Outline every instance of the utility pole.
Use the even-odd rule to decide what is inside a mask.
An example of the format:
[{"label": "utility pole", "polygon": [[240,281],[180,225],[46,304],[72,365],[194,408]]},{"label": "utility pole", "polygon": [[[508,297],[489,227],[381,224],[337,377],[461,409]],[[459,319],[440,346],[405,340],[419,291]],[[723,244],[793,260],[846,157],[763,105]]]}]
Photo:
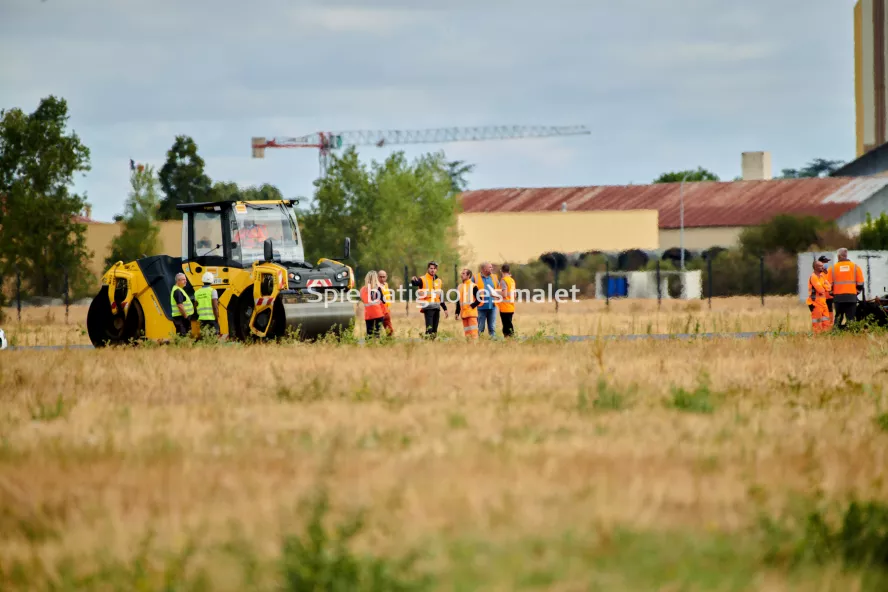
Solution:
[{"label": "utility pole", "polygon": [[877,258],[881,258],[881,255],[872,255],[867,252],[866,254],[861,256],[861,258],[866,259],[867,263],[866,262],[867,269],[866,274],[865,285],[863,295],[863,300],[866,301],[866,295],[868,291],[871,292],[871,272],[870,259]]}]

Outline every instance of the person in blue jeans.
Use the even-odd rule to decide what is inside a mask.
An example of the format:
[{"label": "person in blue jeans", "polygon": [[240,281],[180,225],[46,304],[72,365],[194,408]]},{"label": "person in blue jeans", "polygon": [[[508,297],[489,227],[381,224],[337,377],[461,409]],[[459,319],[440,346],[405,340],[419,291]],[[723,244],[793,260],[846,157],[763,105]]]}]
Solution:
[{"label": "person in blue jeans", "polygon": [[482,304],[477,308],[478,312],[478,329],[479,335],[483,334],[485,327],[487,327],[489,336],[494,338],[496,327],[496,317],[497,309],[495,305],[495,298],[498,293],[498,278],[492,272],[493,266],[488,262],[483,262],[480,267],[480,273],[476,280],[479,290],[478,297]]}]

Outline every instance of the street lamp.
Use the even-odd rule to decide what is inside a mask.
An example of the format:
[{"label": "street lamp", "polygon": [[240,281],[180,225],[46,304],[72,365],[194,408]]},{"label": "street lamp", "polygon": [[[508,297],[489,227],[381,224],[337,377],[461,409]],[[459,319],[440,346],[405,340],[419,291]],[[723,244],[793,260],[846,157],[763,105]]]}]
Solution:
[{"label": "street lamp", "polygon": [[683,192],[683,186],[686,179],[692,172],[688,171],[684,175],[681,181],[680,188],[680,262],[681,271],[685,271],[685,256],[683,236],[684,234],[684,215]]}]

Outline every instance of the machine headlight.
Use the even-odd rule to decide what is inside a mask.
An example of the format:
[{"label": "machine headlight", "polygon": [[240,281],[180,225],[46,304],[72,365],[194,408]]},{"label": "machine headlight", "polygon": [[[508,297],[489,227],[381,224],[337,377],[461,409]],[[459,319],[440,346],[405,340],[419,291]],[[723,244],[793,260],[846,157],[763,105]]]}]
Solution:
[{"label": "machine headlight", "polygon": [[299,275],[295,273],[291,272],[288,274],[288,278],[297,282],[301,279]]}]

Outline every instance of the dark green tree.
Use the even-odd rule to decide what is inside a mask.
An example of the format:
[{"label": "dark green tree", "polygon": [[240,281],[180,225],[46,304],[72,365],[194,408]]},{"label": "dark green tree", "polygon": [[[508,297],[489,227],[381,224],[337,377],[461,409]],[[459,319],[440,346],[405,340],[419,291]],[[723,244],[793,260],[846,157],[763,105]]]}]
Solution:
[{"label": "dark green tree", "polygon": [[174,143],[167,153],[167,159],[159,173],[160,184],[165,196],[161,201],[157,219],[163,220],[182,219],[182,213],[176,209],[176,204],[205,201],[209,198],[212,183],[210,179],[204,172],[205,163],[198,153],[198,148],[192,137],[180,135],[175,138]]},{"label": "dark green tree", "polygon": [[374,162],[368,167],[361,163],[353,146],[339,156],[334,155],[326,177],[316,180],[314,200],[300,218],[308,258],[314,260],[323,256],[334,256],[342,251],[342,238],[349,235],[353,242],[352,262],[362,270],[385,268],[392,272],[406,264],[412,270],[422,270],[429,259],[438,259],[442,273],[458,261],[456,222],[458,204],[450,166],[441,154],[428,154],[408,163],[402,151],[392,154],[382,163]]},{"label": "dark green tree", "polygon": [[210,191],[210,201],[248,201],[277,200],[284,199],[281,191],[276,187],[270,184],[265,183],[257,187],[253,186],[242,188],[233,182],[215,182]]},{"label": "dark green tree", "polygon": [[458,160],[447,162],[448,173],[451,180],[452,190],[456,192],[466,191],[468,184],[466,177],[469,173],[473,172],[475,168],[475,164],[467,164],[463,161]]},{"label": "dark green tree", "polygon": [[153,167],[139,165],[131,174],[131,191],[125,205],[125,211],[122,217],[123,227],[121,233],[112,240],[110,254],[105,261],[106,268],[119,261],[128,262],[146,256],[158,254],[159,250],[158,240],[159,228],[156,219],[160,201],[158,182]]},{"label": "dark green tree", "polygon": [[[839,233],[835,222],[826,220],[817,216],[799,216],[787,214],[782,214],[774,217],[765,224],[746,228],[740,234],[739,241],[743,254],[757,257],[780,251],[793,255],[814,248],[818,250],[834,246],[826,243],[835,241]],[[831,240],[824,240],[827,236]]]},{"label": "dark green tree", "polygon": [[683,177],[687,174],[686,182],[713,181],[719,181],[719,177],[710,171],[700,167],[695,170],[686,170],[663,173],[652,183],[677,183],[681,182]]},{"label": "dark green tree", "polygon": [[870,250],[883,250],[888,249],[888,216],[885,212],[881,212],[878,218],[873,219],[871,215],[867,213],[865,222],[860,229],[859,240],[859,245],[861,249]]},{"label": "dark green tree", "polygon": [[791,169],[793,168],[782,169],[780,178],[787,179],[796,178],[827,177],[844,165],[844,161],[838,160],[830,160],[819,158],[815,158],[801,169]]},{"label": "dark green tree", "polygon": [[9,278],[16,266],[21,271],[24,288],[37,296],[60,296],[63,290],[64,270],[69,273],[69,288],[72,294],[81,295],[91,288],[92,278],[86,266],[90,254],[86,248],[86,226],[78,218],[88,205],[85,197],[72,192],[75,173],[90,171],[90,153],[75,132],[66,129],[69,117],[67,101],[52,95],[42,98],[35,110],[29,114],[18,108],[0,110],[0,273]]}]

